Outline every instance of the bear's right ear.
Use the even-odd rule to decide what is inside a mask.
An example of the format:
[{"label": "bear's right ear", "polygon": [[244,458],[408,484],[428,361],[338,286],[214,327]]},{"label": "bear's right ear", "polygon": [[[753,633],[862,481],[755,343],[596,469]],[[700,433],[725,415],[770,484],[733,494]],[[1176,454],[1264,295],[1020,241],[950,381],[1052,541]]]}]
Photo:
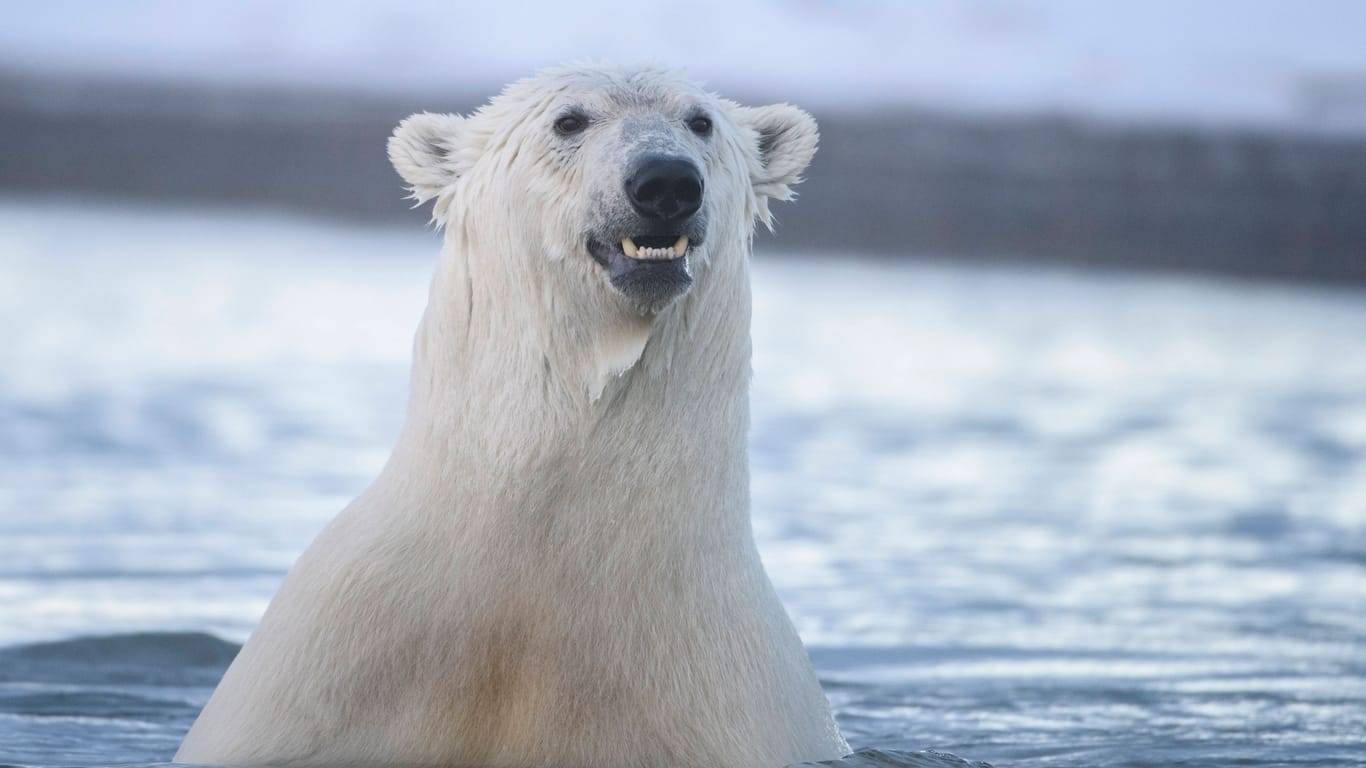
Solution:
[{"label": "bear's right ear", "polygon": [[457,180],[467,167],[468,160],[462,151],[466,119],[457,115],[445,114],[419,113],[411,116],[401,122],[388,142],[388,154],[392,164],[401,177],[408,183],[413,198],[420,204],[435,197]]}]

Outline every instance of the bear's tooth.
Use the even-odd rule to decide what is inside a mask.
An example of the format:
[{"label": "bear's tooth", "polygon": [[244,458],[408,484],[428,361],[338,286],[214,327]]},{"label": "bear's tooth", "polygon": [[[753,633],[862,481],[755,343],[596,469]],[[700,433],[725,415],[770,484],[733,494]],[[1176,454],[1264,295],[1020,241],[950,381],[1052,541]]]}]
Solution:
[{"label": "bear's tooth", "polygon": [[689,239],[686,235],[679,237],[672,249],[675,256],[683,256],[687,250]]},{"label": "bear's tooth", "polygon": [[637,257],[638,249],[632,238],[629,237],[622,240],[622,248],[626,256],[633,258]]}]

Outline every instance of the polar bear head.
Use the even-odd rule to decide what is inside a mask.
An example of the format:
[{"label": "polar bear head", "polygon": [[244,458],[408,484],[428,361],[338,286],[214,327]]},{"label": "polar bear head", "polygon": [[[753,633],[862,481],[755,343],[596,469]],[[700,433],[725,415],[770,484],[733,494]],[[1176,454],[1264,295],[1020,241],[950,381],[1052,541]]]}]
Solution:
[{"label": "polar bear head", "polygon": [[[391,160],[419,203],[435,199],[433,215],[466,256],[485,260],[480,269],[506,281],[536,284],[539,293],[575,294],[564,304],[651,317],[693,289],[694,282],[719,260],[744,260],[755,219],[770,224],[768,200],[791,198],[791,188],[814,154],[818,137],[815,122],[807,113],[786,104],[747,109],[709,93],[677,73],[648,68],[569,67],[545,71],[512,85],[473,115],[417,114],[401,123],[388,145]],[[546,285],[547,271],[558,285]]]}]

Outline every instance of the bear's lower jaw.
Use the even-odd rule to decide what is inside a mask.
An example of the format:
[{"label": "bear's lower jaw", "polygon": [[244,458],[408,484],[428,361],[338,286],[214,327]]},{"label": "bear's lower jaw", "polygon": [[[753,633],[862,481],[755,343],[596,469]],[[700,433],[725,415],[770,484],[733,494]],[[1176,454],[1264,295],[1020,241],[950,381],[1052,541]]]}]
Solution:
[{"label": "bear's lower jaw", "polygon": [[670,302],[685,293],[690,287],[693,281],[686,256],[668,260],[640,261],[623,256],[621,262],[610,263],[608,267],[610,282],[614,288],[649,311],[658,311]]}]

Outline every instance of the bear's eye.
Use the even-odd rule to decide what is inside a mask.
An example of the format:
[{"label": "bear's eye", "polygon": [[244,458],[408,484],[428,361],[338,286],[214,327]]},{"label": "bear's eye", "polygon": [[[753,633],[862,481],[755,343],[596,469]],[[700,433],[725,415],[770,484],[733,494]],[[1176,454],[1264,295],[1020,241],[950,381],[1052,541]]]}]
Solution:
[{"label": "bear's eye", "polygon": [[713,125],[711,119],[702,115],[690,118],[687,122],[688,128],[694,133],[700,136],[708,136],[712,131]]},{"label": "bear's eye", "polygon": [[560,117],[555,121],[554,126],[555,131],[560,135],[565,136],[575,134],[583,131],[587,126],[587,120],[584,116],[576,114],[571,114]]}]

